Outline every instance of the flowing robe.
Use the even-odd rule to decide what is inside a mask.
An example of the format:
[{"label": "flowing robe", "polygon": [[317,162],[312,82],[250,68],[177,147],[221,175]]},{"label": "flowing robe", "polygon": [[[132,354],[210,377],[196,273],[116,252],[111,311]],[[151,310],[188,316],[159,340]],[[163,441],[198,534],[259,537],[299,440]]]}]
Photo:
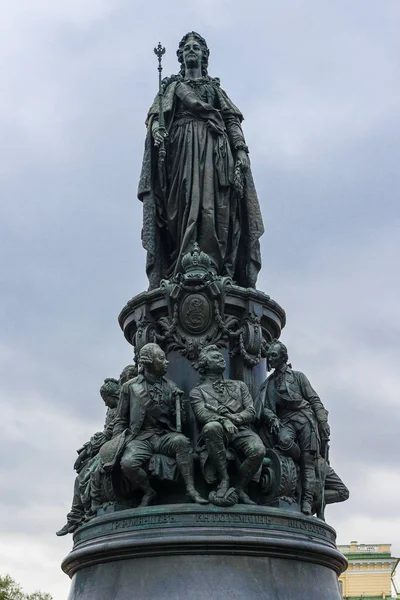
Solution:
[{"label": "flowing robe", "polygon": [[147,252],[147,272],[151,288],[157,287],[161,279],[170,277],[181,271],[181,260],[197,241],[201,250],[209,255],[218,274],[231,277],[236,283],[245,287],[254,287],[261,264],[259,238],[264,231],[259,204],[250,169],[245,173],[243,196],[234,187],[236,150],[246,147],[241,125],[242,115],[219,85],[218,80],[207,77],[193,81],[176,77],[166,85],[163,98],[163,109],[168,136],[166,142],[166,159],[161,166],[158,160],[158,151],[153,142],[151,128],[155,120],[159,120],[159,102],[157,97],[149,111],[147,122],[148,130],[138,195],[143,202],[144,214],[142,236],[143,245]]}]

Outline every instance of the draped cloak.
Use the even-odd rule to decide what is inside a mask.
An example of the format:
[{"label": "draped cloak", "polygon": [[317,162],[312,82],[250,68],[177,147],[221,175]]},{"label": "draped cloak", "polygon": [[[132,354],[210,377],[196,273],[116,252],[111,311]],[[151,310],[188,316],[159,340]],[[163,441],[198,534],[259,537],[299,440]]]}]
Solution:
[{"label": "draped cloak", "polygon": [[321,441],[318,424],[328,421],[328,412],[307,378],[302,372],[296,371],[287,366],[283,370],[282,384],[276,390],[276,372],[272,373],[263,383],[255,400],[256,421],[259,435],[267,447],[273,447],[277,441],[271,431],[270,423],[273,418],[277,416],[283,426],[292,422],[302,425],[307,424],[309,429],[309,446],[312,451],[318,451]]},{"label": "draped cloak", "polygon": [[161,167],[158,158],[158,151],[153,142],[151,128],[154,121],[159,119],[159,100],[157,96],[149,111],[147,121],[147,134],[142,168],[137,197],[143,202],[142,244],[147,251],[147,272],[151,288],[159,287],[161,279],[169,278],[181,271],[181,259],[197,241],[201,250],[210,255],[217,274],[231,277],[239,286],[254,287],[261,264],[259,239],[264,231],[260,208],[250,168],[245,172],[243,196],[237,193],[234,186],[236,151],[245,145],[241,124],[243,116],[219,85],[218,80],[207,77],[192,82],[175,76],[171,82],[166,84],[163,96],[163,110],[168,136],[165,143],[167,157]]}]

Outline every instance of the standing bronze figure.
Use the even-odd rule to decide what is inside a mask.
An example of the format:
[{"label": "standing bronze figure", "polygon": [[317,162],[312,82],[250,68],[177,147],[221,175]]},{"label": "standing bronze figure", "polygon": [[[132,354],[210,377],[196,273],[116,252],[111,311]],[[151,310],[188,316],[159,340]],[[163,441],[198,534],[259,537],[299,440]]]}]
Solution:
[{"label": "standing bronze figure", "polygon": [[[142,234],[143,245],[147,252],[147,272],[151,288],[159,287],[161,279],[167,279],[181,271],[181,259],[197,242],[202,250],[210,256],[214,268],[218,275],[229,276],[239,285],[254,288],[261,265],[259,239],[264,230],[260,208],[251,173],[247,147],[241,125],[243,116],[220,86],[219,80],[208,75],[209,50],[203,37],[193,31],[182,37],[177,53],[181,67],[180,74],[162,80],[162,103],[158,94],[148,113],[146,143],[138,194],[139,199],[143,201],[144,218]],[[155,50],[160,64],[163,49],[160,44]]]},{"label": "standing bronze figure", "polygon": [[[268,378],[261,387],[259,395],[257,408],[264,426],[260,431],[261,436],[267,445],[276,445],[283,453],[300,462],[302,481],[302,496],[301,509],[304,514],[312,514],[314,495],[316,490],[317,480],[316,476],[317,460],[320,453],[321,442],[326,443],[329,439],[330,431],[327,419],[328,413],[304,373],[292,370],[287,363],[288,357],[286,346],[278,341],[273,341],[269,347],[267,359],[274,372]],[[274,439],[271,444],[271,433]]]}]

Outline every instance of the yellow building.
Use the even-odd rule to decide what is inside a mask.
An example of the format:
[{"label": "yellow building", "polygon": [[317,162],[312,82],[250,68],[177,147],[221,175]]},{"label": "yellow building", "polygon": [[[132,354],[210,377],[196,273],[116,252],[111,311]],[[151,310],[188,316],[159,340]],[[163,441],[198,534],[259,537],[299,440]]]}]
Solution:
[{"label": "yellow building", "polygon": [[400,593],[397,593],[394,583],[394,573],[399,560],[391,556],[391,544],[378,544],[374,545],[360,544],[353,540],[349,545],[337,547],[346,557],[349,563],[348,569],[340,576],[339,580],[342,592],[343,598],[350,598],[356,600],[374,600],[383,599],[400,598]]}]

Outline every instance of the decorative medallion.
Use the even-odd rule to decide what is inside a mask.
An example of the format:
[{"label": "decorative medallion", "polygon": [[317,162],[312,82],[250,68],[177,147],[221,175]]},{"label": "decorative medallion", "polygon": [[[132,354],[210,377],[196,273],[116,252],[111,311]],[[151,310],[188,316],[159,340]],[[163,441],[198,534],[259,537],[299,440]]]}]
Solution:
[{"label": "decorative medallion", "polygon": [[262,341],[262,331],[261,326],[258,320],[255,319],[251,320],[247,320],[243,325],[243,336],[244,340],[245,348],[248,353],[252,355],[258,355],[261,349]]},{"label": "decorative medallion", "polygon": [[203,294],[195,293],[184,296],[180,306],[180,317],[181,325],[189,332],[196,335],[200,335],[206,331],[211,324],[213,313],[212,306],[208,298]]},{"label": "decorative medallion", "polygon": [[155,342],[157,330],[155,324],[144,320],[144,321],[139,323],[135,336],[134,341],[135,350],[137,354],[144,345],[150,342]]}]

